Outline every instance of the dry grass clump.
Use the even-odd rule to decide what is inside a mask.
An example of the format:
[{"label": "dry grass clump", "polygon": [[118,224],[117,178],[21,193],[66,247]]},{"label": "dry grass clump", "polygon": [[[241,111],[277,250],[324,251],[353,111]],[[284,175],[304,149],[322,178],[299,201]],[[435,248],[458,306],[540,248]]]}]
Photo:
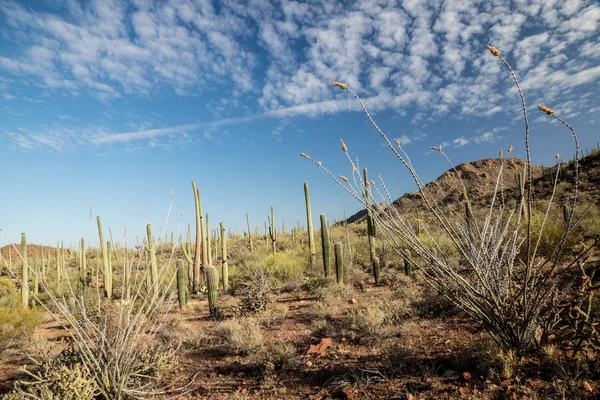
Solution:
[{"label": "dry grass clump", "polygon": [[242,318],[235,318],[221,322],[217,326],[214,331],[214,335],[218,342],[222,344],[226,351],[233,354],[242,355],[246,355],[259,348],[262,343],[262,334],[259,323],[255,318],[244,317]]},{"label": "dry grass clump", "polygon": [[282,324],[286,319],[289,312],[289,308],[286,304],[276,303],[270,306],[264,311],[257,315],[258,320],[261,326],[268,328],[278,325]]},{"label": "dry grass clump", "polygon": [[385,372],[389,376],[395,377],[407,375],[417,374],[420,370],[419,366],[421,362],[414,351],[410,349],[400,340],[391,340],[386,342],[382,345],[380,355]]},{"label": "dry grass clump", "polygon": [[277,371],[284,371],[293,368],[297,363],[296,349],[293,343],[287,342],[270,342],[260,351],[259,356],[260,362],[263,367],[263,375],[269,375]]},{"label": "dry grass clump", "polygon": [[316,291],[317,297],[317,301],[312,304],[310,309],[318,319],[331,319],[340,314],[342,308],[346,306],[348,301],[352,296],[352,291],[350,287],[343,285],[329,285],[331,286],[321,288]]}]

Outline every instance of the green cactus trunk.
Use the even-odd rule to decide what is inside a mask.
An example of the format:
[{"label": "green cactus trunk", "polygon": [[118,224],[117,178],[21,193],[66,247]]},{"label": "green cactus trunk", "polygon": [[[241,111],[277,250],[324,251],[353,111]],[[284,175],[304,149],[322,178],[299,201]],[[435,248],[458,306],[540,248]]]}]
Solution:
[{"label": "green cactus trunk", "polygon": [[156,258],[156,251],[152,233],[151,224],[147,224],[147,237],[148,247],[147,249],[149,253],[150,259],[151,284],[152,289],[152,293],[156,294],[158,291],[158,272]]},{"label": "green cactus trunk", "polygon": [[125,265],[124,263],[125,271],[125,278],[124,282],[125,292],[126,299],[129,300],[131,296],[131,266],[128,259],[128,249],[126,245],[124,247],[124,255]]},{"label": "green cactus trunk", "polygon": [[219,309],[217,303],[217,294],[219,282],[219,276],[218,272],[216,268],[212,266],[208,266],[206,269],[207,287],[208,293],[208,297],[209,311],[212,316],[217,316]]},{"label": "green cactus trunk", "polygon": [[252,234],[251,234],[249,218],[248,213],[246,213],[246,217],[248,230],[249,241],[250,251],[252,252],[254,251]]},{"label": "green cactus trunk", "polygon": [[209,215],[210,214],[206,213],[206,229],[205,227],[207,246],[207,259],[208,265],[213,265],[212,258],[212,249],[210,231],[209,219]]},{"label": "green cactus trunk", "polygon": [[87,272],[86,247],[85,249],[85,240],[82,236],[80,243],[80,283],[81,281],[84,287],[86,286]]},{"label": "green cactus trunk", "polygon": [[202,216],[202,207],[200,199],[200,190],[197,188],[194,180],[192,180],[192,184],[194,195],[195,200],[196,232],[196,241],[194,254],[193,261],[193,274],[192,291],[194,294],[198,294],[200,279],[200,268],[202,248],[202,233],[203,229]]},{"label": "green cactus trunk", "polygon": [[180,310],[183,310],[187,302],[186,291],[187,287],[186,278],[186,271],[187,269],[183,260],[179,259],[176,264],[177,266],[177,283],[178,297]]},{"label": "green cactus trunk", "polygon": [[304,184],[305,201],[306,207],[307,227],[308,231],[309,257],[309,262],[310,266],[314,266],[315,256],[315,248],[313,228],[311,206],[309,188],[308,184],[306,181]]},{"label": "green cactus trunk", "polygon": [[22,232],[21,239],[21,245],[22,269],[22,280],[21,295],[22,309],[29,309],[29,285],[28,268],[27,245],[26,234]]},{"label": "green cactus trunk", "polygon": [[375,281],[375,284],[378,285],[380,284],[380,261],[379,257],[375,256],[372,260],[373,265],[373,269]]},{"label": "green cactus trunk", "polygon": [[38,259],[34,259],[34,269],[33,284],[33,288],[34,299],[33,301],[35,306],[35,298],[37,298],[39,293],[39,285],[40,267],[40,263]]},{"label": "green cactus trunk", "polygon": [[410,250],[409,249],[405,249],[403,253],[403,257],[405,273],[408,277],[413,275],[413,269],[412,265],[411,260],[412,255]]},{"label": "green cactus trunk", "polygon": [[62,283],[62,270],[60,266],[60,246],[58,242],[57,241],[57,245],[55,249],[56,268],[57,276],[57,281],[56,279],[57,285],[57,290],[59,294],[60,294]]},{"label": "green cactus trunk", "polygon": [[342,244],[338,242],[337,241],[334,245],[335,262],[336,268],[336,273],[337,283],[339,284],[343,284],[344,268],[343,263]]},{"label": "green cactus trunk", "polygon": [[111,299],[113,294],[112,289],[112,271],[109,266],[109,253],[107,249],[106,245],[104,241],[103,233],[100,216],[97,216],[97,222],[103,262],[103,275],[104,293],[106,298]]},{"label": "green cactus trunk", "polygon": [[222,251],[222,272],[221,270],[222,278],[222,282],[223,290],[228,291],[228,266],[227,243],[227,239],[225,233],[225,229],[224,224],[222,221],[220,224],[220,231]]},{"label": "green cactus trunk", "polygon": [[268,215],[269,231],[269,236],[271,240],[272,246],[272,252],[274,256],[276,253],[276,246],[277,234],[275,225],[274,214],[274,209],[272,205],[271,210],[271,214],[270,218]]},{"label": "green cactus trunk", "polygon": [[331,269],[331,262],[330,245],[329,234],[327,226],[327,219],[325,214],[320,215],[321,228],[322,250],[324,274],[327,279],[330,275]]},{"label": "green cactus trunk", "polygon": [[[380,284],[380,268],[375,265],[376,252],[375,245],[375,227],[374,218],[371,210],[367,206],[367,223],[368,239],[371,262],[373,270],[375,282],[376,286]],[[370,184],[368,179],[368,175],[367,168],[363,168],[364,183],[365,189],[365,195],[364,195],[367,205],[370,205],[370,200],[371,196],[370,191]]]}]

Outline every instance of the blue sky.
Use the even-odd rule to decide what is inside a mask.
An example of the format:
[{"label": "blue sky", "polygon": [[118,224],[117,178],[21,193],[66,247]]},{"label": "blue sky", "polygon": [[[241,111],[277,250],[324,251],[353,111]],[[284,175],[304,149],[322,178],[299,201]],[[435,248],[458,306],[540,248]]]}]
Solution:
[{"label": "blue sky", "polygon": [[308,1],[202,1],[182,0],[148,1],[7,1],[0,2],[0,186],[0,226],[14,242],[26,231],[30,242],[52,244],[59,240],[75,243],[82,235],[95,244],[95,228],[89,217],[88,203],[119,238],[127,226],[129,243],[143,233],[146,220],[156,229],[164,225],[169,205],[169,192],[173,189],[173,208],[167,232],[176,231],[183,210],[183,231],[193,216],[192,178],[201,189],[204,208],[215,227],[221,221],[242,233],[247,211],[253,224],[262,227],[272,204],[275,208],[277,224],[305,223],[303,182],[309,181],[315,224],[323,211],[331,220],[358,211],[360,205],[311,164],[297,155],[304,151],[338,174],[350,175],[350,168],[340,149],[340,137],[371,172],[380,171],[395,198],[415,188],[408,175],[385,148],[348,92],[329,87],[329,81],[344,81],[362,97],[389,138],[400,139],[424,181],[434,179],[448,168],[439,155],[430,153],[429,146],[442,144],[455,163],[498,155],[498,149],[514,145],[514,156],[524,157],[524,141],[519,98],[502,63],[484,49],[488,43],[497,47],[514,67],[523,86],[530,113],[533,163],[552,165],[555,153],[573,154],[569,133],[535,109],[538,102],[548,105],[577,128],[583,148],[596,147],[600,114],[600,8],[595,1],[524,0],[520,1]]}]

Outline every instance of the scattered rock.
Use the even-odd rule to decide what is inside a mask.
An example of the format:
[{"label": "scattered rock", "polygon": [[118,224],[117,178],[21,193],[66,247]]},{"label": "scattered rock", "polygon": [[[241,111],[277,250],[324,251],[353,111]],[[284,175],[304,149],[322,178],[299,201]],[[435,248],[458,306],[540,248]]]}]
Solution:
[{"label": "scattered rock", "polygon": [[327,348],[331,346],[333,342],[331,337],[328,338],[323,338],[318,344],[310,346],[306,354],[308,355],[313,354],[317,354],[318,358],[324,355]]},{"label": "scattered rock", "polygon": [[357,299],[355,298],[351,298],[348,302],[348,303],[353,305],[356,304],[357,304]]},{"label": "scattered rock", "polygon": [[584,380],[583,382],[583,386],[585,390],[589,392],[593,392],[593,390],[592,386],[588,382]]},{"label": "scattered rock", "polygon": [[465,381],[470,381],[472,378],[471,374],[468,372],[463,372],[462,376]]}]

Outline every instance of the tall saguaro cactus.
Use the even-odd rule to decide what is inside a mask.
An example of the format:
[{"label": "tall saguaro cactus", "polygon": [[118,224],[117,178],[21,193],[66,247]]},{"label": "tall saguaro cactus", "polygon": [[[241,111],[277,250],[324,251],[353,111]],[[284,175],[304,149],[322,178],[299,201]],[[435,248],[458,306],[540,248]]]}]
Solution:
[{"label": "tall saguaro cactus", "polygon": [[[374,218],[371,210],[367,207],[367,220],[368,238],[370,254],[371,262],[373,269],[374,276],[376,285],[380,285],[380,272],[379,268],[376,268],[375,257],[376,259],[375,242],[375,229]],[[367,168],[363,168],[364,183],[365,189],[365,200],[368,206],[370,203],[371,194],[370,191],[370,184],[368,179],[368,175]]]},{"label": "tall saguaro cactus", "polygon": [[176,264],[177,268],[177,282],[178,298],[180,310],[183,310],[187,302],[186,293],[187,284],[186,283],[186,270],[183,259],[178,259]]},{"label": "tall saguaro cactus", "polygon": [[27,245],[26,234],[22,232],[21,237],[21,246],[22,268],[22,280],[21,295],[22,309],[28,309],[29,305],[29,285],[28,268]]},{"label": "tall saguaro cactus", "polygon": [[310,200],[309,187],[307,182],[305,182],[304,185],[305,201],[306,205],[307,227],[308,231],[309,257],[309,262],[311,266],[314,264],[315,254],[315,247],[313,229],[311,207]]},{"label": "tall saguaro cactus", "polygon": [[272,205],[271,207],[271,214],[270,218],[268,215],[269,231],[269,236],[271,240],[272,246],[272,251],[275,256],[276,252],[276,244],[277,236],[274,217],[274,209]]},{"label": "tall saguaro cactus", "polygon": [[228,263],[227,246],[225,230],[224,223],[220,221],[220,232],[222,251],[222,269],[221,273],[222,277],[222,284],[224,291],[228,290]]},{"label": "tall saguaro cactus", "polygon": [[82,236],[80,244],[80,282],[82,282],[83,286],[86,286],[87,270],[86,250],[85,245],[85,240]]},{"label": "tall saguaro cactus", "polygon": [[247,224],[249,240],[250,251],[252,252],[254,251],[253,244],[253,240],[251,231],[250,226],[249,217],[247,212],[246,215]]},{"label": "tall saguaro cactus", "polygon": [[202,250],[202,232],[203,228],[202,219],[202,207],[200,199],[200,192],[197,188],[194,180],[192,180],[192,185],[194,194],[195,202],[196,230],[196,238],[195,251],[193,261],[193,274],[192,293],[197,294],[199,289],[200,275],[200,258]]},{"label": "tall saguaro cactus", "polygon": [[327,279],[330,276],[331,268],[331,255],[329,235],[326,215],[321,213],[320,217],[321,227],[322,250],[324,271],[324,274]]},{"label": "tall saguaro cactus", "polygon": [[342,243],[336,242],[334,245],[335,262],[336,268],[336,275],[337,283],[339,284],[343,284],[344,267],[343,264]]},{"label": "tall saguaro cactus", "polygon": [[218,313],[217,297],[218,285],[219,277],[217,269],[213,266],[209,265],[205,270],[206,270],[208,297],[209,309],[211,316],[216,316]]},{"label": "tall saguaro cactus", "polygon": [[212,249],[210,233],[209,216],[208,212],[207,214],[206,212],[206,231],[207,250],[208,248],[207,255],[207,259],[208,265],[212,265]]},{"label": "tall saguaro cactus", "polygon": [[147,249],[149,253],[150,258],[151,278],[152,293],[157,293],[158,289],[158,271],[157,267],[155,246],[152,233],[151,224],[147,224],[147,244],[148,248]]},{"label": "tall saguaro cactus", "polygon": [[[112,271],[109,265],[109,259],[110,255],[107,249],[106,245],[104,241],[103,233],[100,216],[97,216],[97,222],[103,262],[103,275],[104,293],[106,298],[111,299],[113,294],[112,287]],[[62,268],[59,264],[58,269]]]}]

